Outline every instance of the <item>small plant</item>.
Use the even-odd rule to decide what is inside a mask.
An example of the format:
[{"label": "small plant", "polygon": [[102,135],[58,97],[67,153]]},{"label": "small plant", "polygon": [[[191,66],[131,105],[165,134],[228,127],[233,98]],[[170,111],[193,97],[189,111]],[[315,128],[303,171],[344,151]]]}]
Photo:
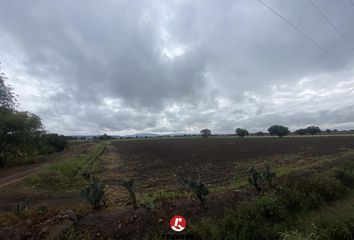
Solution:
[{"label": "small plant", "polygon": [[24,201],[22,201],[18,204],[16,206],[15,214],[19,216],[23,216],[28,207],[30,203],[30,201],[27,197]]},{"label": "small plant", "polygon": [[262,174],[262,178],[268,182],[269,188],[272,188],[272,184],[273,180],[276,176],[276,173],[272,171],[270,167],[268,166],[267,166],[265,171]]},{"label": "small plant", "polygon": [[48,213],[48,209],[46,205],[44,204],[42,204],[37,207],[37,212],[39,215],[43,215],[47,213]]},{"label": "small plant", "polygon": [[105,185],[97,179],[93,177],[92,176],[90,182],[89,186],[81,191],[81,197],[85,199],[87,201],[92,205],[93,209],[97,209],[105,205],[103,198],[104,196],[104,191]]},{"label": "small plant", "polygon": [[136,197],[134,189],[134,184],[135,180],[133,179],[129,179],[131,180],[127,180],[122,182],[122,186],[126,188],[128,190],[133,207],[135,209],[137,208],[137,204]]},{"label": "small plant", "polygon": [[201,205],[204,205],[205,202],[209,193],[209,191],[207,187],[203,184],[199,178],[195,180],[191,180],[189,177],[186,181],[185,179],[185,184],[190,188],[197,197],[201,203]]},{"label": "small plant", "polygon": [[258,193],[261,191],[261,182],[263,179],[263,177],[261,173],[257,172],[257,171],[253,166],[248,172],[249,175],[248,182],[253,185],[256,189]]}]

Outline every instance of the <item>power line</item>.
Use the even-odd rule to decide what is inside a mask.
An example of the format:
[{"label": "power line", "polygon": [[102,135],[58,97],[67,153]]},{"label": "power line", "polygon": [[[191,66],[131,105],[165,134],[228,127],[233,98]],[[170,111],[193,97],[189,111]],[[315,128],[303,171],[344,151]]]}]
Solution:
[{"label": "power line", "polygon": [[290,26],[305,38],[318,48],[335,62],[344,69],[352,75],[354,75],[347,67],[340,62],[337,58],[332,55],[324,48],[318,43],[301,30],[284,17],[277,12],[272,8],[264,2],[261,0],[256,0],[259,2],[263,5],[274,14],[278,16],[279,17]]},{"label": "power line", "polygon": [[[332,27],[341,37],[354,52],[354,48],[351,44],[346,38],[337,28],[325,14],[319,9],[317,5],[312,2],[312,0],[308,0],[309,2],[320,14]],[[353,0],[351,0],[352,2],[353,4]]]}]

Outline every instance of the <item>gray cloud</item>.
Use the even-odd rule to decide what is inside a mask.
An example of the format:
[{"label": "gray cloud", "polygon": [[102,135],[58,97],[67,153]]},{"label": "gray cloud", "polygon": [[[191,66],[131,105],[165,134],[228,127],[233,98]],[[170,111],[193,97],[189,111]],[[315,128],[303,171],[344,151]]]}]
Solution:
[{"label": "gray cloud", "polygon": [[[354,83],[353,77],[343,69],[342,65],[354,72],[354,53],[307,1],[266,1],[320,44],[339,60],[339,65],[256,1],[105,1],[99,4],[94,1],[20,1],[2,0],[0,4],[0,59],[12,85],[20,96],[21,107],[39,114],[48,129],[66,134],[111,133],[128,133],[140,131],[165,132],[198,132],[201,127],[208,127],[219,132],[228,132],[237,127],[247,127],[253,130],[263,130],[273,123],[286,124],[293,128],[314,124],[326,127],[354,128],[354,117],[346,112],[352,110],[352,103]],[[352,28],[354,7],[348,2],[321,1],[316,3],[354,46],[354,32]]]}]

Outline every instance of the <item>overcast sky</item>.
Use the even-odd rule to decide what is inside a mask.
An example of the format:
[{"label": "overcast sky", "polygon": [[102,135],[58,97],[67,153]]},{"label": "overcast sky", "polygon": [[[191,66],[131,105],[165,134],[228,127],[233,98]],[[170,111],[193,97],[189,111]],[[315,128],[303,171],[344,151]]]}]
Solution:
[{"label": "overcast sky", "polygon": [[[354,51],[307,0],[263,0],[321,46],[337,60],[331,58],[256,0],[186,1],[116,1],[65,0],[57,1],[0,0],[0,59],[2,68],[19,97],[20,109],[30,111],[40,116],[47,130],[64,134],[127,134],[141,132],[182,132],[195,133],[206,127],[217,133],[233,132],[236,127],[245,127],[252,131],[265,130],[272,124],[283,124],[293,129],[310,125],[317,125],[323,128],[354,129]],[[349,0],[312,0],[353,46],[354,44],[354,4]]]}]

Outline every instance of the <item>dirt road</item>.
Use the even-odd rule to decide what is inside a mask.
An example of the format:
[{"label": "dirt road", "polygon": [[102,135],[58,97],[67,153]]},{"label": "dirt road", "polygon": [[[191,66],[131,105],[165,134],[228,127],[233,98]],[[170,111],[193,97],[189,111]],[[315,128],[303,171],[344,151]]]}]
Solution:
[{"label": "dirt road", "polygon": [[50,156],[50,160],[44,162],[31,164],[0,170],[0,188],[17,182],[32,175],[37,172],[49,163],[54,161],[58,161],[77,156],[86,151],[94,145],[94,143],[81,143],[83,144],[74,145],[65,151],[60,153],[55,153]]}]

